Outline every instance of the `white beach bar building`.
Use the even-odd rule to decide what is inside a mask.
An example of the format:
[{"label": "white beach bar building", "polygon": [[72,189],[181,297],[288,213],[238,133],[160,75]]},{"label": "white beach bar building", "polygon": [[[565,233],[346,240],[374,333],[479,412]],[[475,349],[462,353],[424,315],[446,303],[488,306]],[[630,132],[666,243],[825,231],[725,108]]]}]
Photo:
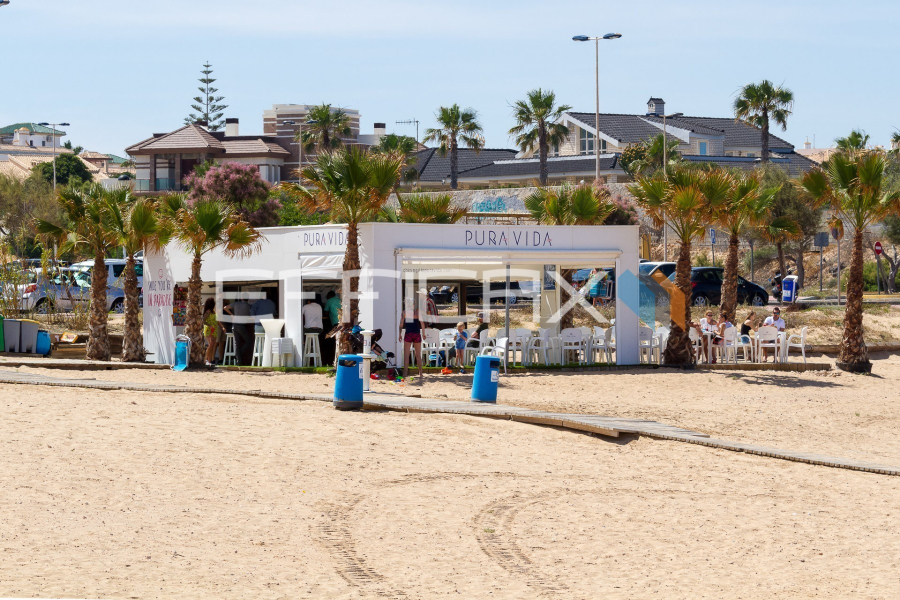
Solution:
[{"label": "white beach bar building", "polygon": [[[359,289],[361,326],[385,332],[380,344],[397,355],[402,365],[402,348],[397,336],[404,298],[413,298],[416,291],[448,282],[482,286],[486,281],[505,282],[508,268],[512,281],[533,280],[540,299],[535,301],[535,320],[558,333],[559,286],[546,274],[585,267],[616,269],[616,358],[618,365],[639,363],[638,267],[639,235],[637,226],[444,225],[427,224],[367,223],[360,225],[359,250],[361,265]],[[249,291],[252,297],[273,299],[278,308],[278,318],[285,319],[284,336],[294,341],[293,366],[302,366],[303,326],[300,310],[305,299],[333,290],[340,293],[347,313],[349,276],[341,270],[348,237],[345,225],[262,228],[265,237],[261,250],[244,259],[229,258],[217,250],[203,256],[202,273],[204,299],[219,294],[219,309],[222,297],[232,298]],[[156,363],[173,363],[175,338],[181,331],[173,317],[173,307],[178,308],[175,289],[187,289],[192,257],[173,242],[158,252],[147,251],[144,263],[144,344]],[[452,328],[461,317],[454,315],[441,318]],[[489,310],[504,310],[496,303]]]}]

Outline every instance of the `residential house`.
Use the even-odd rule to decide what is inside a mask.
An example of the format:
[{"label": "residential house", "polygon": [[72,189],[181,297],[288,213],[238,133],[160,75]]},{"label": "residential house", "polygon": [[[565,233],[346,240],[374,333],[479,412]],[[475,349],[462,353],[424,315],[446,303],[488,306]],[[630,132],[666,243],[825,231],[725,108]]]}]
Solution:
[{"label": "residential house", "polygon": [[239,135],[239,119],[229,118],[224,131],[209,131],[199,124],[190,124],[168,133],[156,134],[127,148],[126,152],[134,158],[136,170],[135,192],[150,193],[183,190],[183,178],[191,173],[196,166],[210,160],[256,165],[265,181],[274,184],[281,182],[285,162],[290,155],[286,140],[266,135]]},{"label": "residential house", "polygon": [[70,153],[72,151],[60,147],[60,138],[66,135],[64,132],[32,123],[18,123],[0,128],[0,173],[22,180],[29,176],[36,165],[53,160],[54,154]]}]

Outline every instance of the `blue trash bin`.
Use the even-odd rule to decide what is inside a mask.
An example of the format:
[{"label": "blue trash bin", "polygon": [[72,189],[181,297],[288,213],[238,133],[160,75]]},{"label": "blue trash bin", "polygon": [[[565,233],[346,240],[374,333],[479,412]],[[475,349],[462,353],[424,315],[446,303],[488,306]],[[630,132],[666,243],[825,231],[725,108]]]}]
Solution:
[{"label": "blue trash bin", "polygon": [[499,370],[501,362],[500,358],[492,356],[477,356],[476,359],[472,391],[471,398],[473,402],[488,402],[495,403],[497,398],[499,379]]},{"label": "blue trash bin", "polygon": [[175,340],[175,359],[172,369],[176,371],[183,371],[188,368],[190,361],[190,354],[191,342],[190,338],[185,335],[178,335]]},{"label": "blue trash bin", "polygon": [[35,353],[45,356],[51,354],[51,347],[52,347],[50,334],[45,330],[39,330],[37,336]]},{"label": "blue trash bin", "polygon": [[363,405],[363,358],[357,355],[339,355],[333,401],[334,408],[341,410],[361,409]]}]

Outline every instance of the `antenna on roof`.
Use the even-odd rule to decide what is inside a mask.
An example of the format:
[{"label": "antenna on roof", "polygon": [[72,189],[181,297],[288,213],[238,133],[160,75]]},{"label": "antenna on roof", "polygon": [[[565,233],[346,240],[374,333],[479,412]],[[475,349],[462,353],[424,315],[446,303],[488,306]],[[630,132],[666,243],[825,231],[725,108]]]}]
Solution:
[{"label": "antenna on roof", "polygon": [[412,119],[395,121],[395,124],[399,124],[410,125],[415,124],[416,128],[416,141],[418,147],[419,139],[419,120],[414,118]]}]

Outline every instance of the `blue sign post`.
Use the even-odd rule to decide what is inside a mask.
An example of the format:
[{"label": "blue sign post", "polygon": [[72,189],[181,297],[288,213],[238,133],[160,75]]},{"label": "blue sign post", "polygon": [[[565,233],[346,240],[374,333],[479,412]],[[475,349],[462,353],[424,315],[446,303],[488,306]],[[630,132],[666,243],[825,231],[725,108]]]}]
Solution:
[{"label": "blue sign post", "polygon": [[716,230],[711,228],[709,231],[709,235],[711,246],[711,253],[712,265],[715,266],[715,254],[716,234]]}]

